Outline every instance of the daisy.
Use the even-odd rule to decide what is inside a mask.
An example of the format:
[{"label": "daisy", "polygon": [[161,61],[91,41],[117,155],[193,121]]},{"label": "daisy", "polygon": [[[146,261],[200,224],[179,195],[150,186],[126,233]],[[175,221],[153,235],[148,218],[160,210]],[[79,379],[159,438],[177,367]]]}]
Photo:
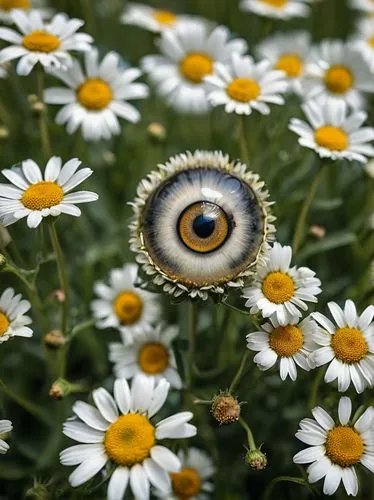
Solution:
[{"label": "daisy", "polygon": [[189,22],[192,18],[192,16],[178,15],[171,11],[164,9],[157,9],[145,4],[139,3],[134,3],[130,2],[127,5],[121,17],[121,22],[126,25],[134,25],[156,33],[162,32],[163,30],[178,26],[184,22]]},{"label": "daisy", "polygon": [[320,96],[324,98],[331,97],[347,102],[354,109],[362,108],[364,104],[363,92],[368,93],[374,93],[374,80],[369,63],[358,49],[351,43],[347,43],[337,40],[326,40],[321,43],[319,47],[311,51],[310,57],[310,61],[306,64],[304,77],[302,81],[302,86],[306,101]]},{"label": "daisy", "polygon": [[328,304],[329,309],[335,321],[336,325],[325,316],[320,313],[313,313],[312,317],[318,324],[318,329],[315,335],[315,341],[318,347],[311,356],[317,367],[330,363],[325,375],[325,382],[329,383],[338,378],[338,390],[342,392],[346,391],[352,381],[357,392],[361,394],[367,386],[372,386],[374,382],[374,306],[367,307],[359,317],[355,305],[351,300],[347,300],[343,311],[334,301]]},{"label": "daisy", "polygon": [[350,0],[350,5],[352,8],[360,10],[370,14],[374,14],[374,4],[373,0]]},{"label": "daisy", "polygon": [[296,365],[307,371],[311,369],[308,358],[314,347],[313,336],[315,329],[315,324],[308,316],[300,323],[297,317],[285,325],[281,325],[274,314],[268,323],[261,326],[261,330],[249,334],[246,336],[248,349],[258,352],[254,358],[254,361],[260,370],[264,371],[270,369],[279,360],[280,372],[280,376],[283,381],[289,376],[294,382],[297,377],[297,372]]},{"label": "daisy", "polygon": [[299,136],[298,142],[301,146],[309,148],[315,151],[322,158],[330,158],[333,160],[347,159],[351,161],[355,160],[365,164],[368,160],[368,157],[374,157],[374,148],[370,143],[374,138],[374,128],[370,127],[361,127],[367,118],[367,114],[362,111],[354,111],[348,115],[348,107],[345,102],[330,98],[326,101],[310,101],[303,105],[302,108],[308,121],[307,122],[296,118],[291,119],[289,128]]},{"label": "daisy", "polygon": [[315,407],[312,411],[313,419],[307,418],[300,421],[300,428],[295,435],[298,439],[310,446],[296,454],[293,459],[296,464],[311,463],[307,470],[309,483],[314,483],[325,477],[323,491],[325,495],[333,495],[342,481],[348,495],[356,496],[358,492],[358,483],[355,466],[361,463],[374,474],[374,435],[373,431],[374,417],[374,407],[369,407],[356,422],[351,420],[352,408],[351,400],[347,397],[342,397],[339,401],[338,411],[339,423],[335,423],[329,414],[321,407]]},{"label": "daisy", "polygon": [[278,33],[266,39],[257,46],[256,51],[257,56],[261,59],[268,59],[272,64],[273,70],[280,70],[285,72],[288,84],[288,90],[301,95],[301,79],[304,74],[305,63],[308,59],[310,51],[310,46],[311,42],[309,33],[305,31],[294,31],[287,33]]},{"label": "daisy", "polygon": [[4,27],[0,28],[0,39],[9,42],[9,46],[0,51],[0,64],[16,59],[20,59],[17,65],[17,74],[24,76],[28,76],[38,62],[45,68],[58,68],[65,69],[73,63],[69,51],[89,51],[93,40],[90,35],[83,33],[76,33],[78,29],[84,25],[84,21],[77,19],[70,19],[64,14],[58,14],[54,16],[50,23],[45,23],[42,19],[40,12],[34,11],[26,13],[17,9],[12,15],[13,20],[20,32]]},{"label": "daisy", "polygon": [[357,31],[355,35],[351,38],[351,42],[357,49],[361,51],[367,60],[372,70],[373,70],[374,66],[374,24],[373,19],[361,19],[357,24]]},{"label": "daisy", "polygon": [[[2,435],[4,438],[4,434],[8,433],[13,429],[12,422],[8,420],[0,420],[0,436]],[[8,451],[9,447],[8,443],[2,439],[0,438],[0,454],[4,454]],[[1,312],[0,314],[0,325],[1,323]],[[1,330],[1,325],[0,328]]]},{"label": "daisy", "polygon": [[206,113],[210,107],[205,94],[206,84],[203,78],[213,73],[215,62],[228,62],[234,52],[242,54],[247,50],[247,43],[241,39],[231,40],[231,34],[227,27],[222,26],[216,27],[212,32],[206,24],[201,22],[192,21],[161,33],[161,38],[158,42],[162,55],[153,55],[143,58],[142,65],[156,89],[158,94],[166,99],[167,103],[178,112],[200,114]]},{"label": "daisy", "polygon": [[95,283],[94,290],[99,299],[93,301],[91,305],[92,312],[96,320],[96,328],[103,329],[111,327],[118,329],[121,334],[123,341],[126,345],[133,342],[136,337],[148,330],[151,325],[159,319],[161,311],[158,296],[135,286],[138,272],[138,268],[136,264],[126,264],[121,268],[117,268],[112,270],[109,275],[109,283],[99,282]]},{"label": "daisy", "polygon": [[75,158],[70,160],[62,166],[62,160],[58,157],[52,157],[48,162],[43,176],[39,167],[34,161],[30,159],[23,161],[20,167],[2,170],[2,174],[13,184],[0,184],[0,219],[3,225],[7,226],[14,223],[20,219],[27,217],[27,224],[29,228],[36,228],[41,223],[43,218],[50,216],[58,216],[62,213],[78,217],[82,214],[76,204],[96,201],[99,196],[95,193],[87,191],[70,192],[94,172],[88,168],[78,169],[82,162]]},{"label": "daisy", "polygon": [[45,8],[45,4],[44,0],[0,0],[0,21],[7,23],[12,23],[12,15],[16,10],[35,11],[39,12],[43,18],[47,18],[51,16],[51,9]]},{"label": "daisy", "polygon": [[47,89],[44,93],[44,99],[46,103],[64,105],[55,118],[59,125],[67,124],[67,133],[74,134],[80,126],[85,140],[109,139],[113,135],[119,135],[122,131],[117,117],[136,123],[140,120],[140,113],[135,107],[126,101],[130,100],[141,99],[148,97],[148,87],[143,83],[134,82],[141,74],[140,70],[136,68],[122,69],[119,54],[112,52],[108,53],[99,64],[97,49],[93,49],[85,55],[85,73],[77,60],[67,71],[60,69],[52,73],[70,88],[56,87]]},{"label": "daisy", "polygon": [[251,56],[244,56],[234,53],[229,64],[216,63],[214,67],[214,74],[203,79],[210,85],[207,94],[208,99],[212,106],[224,105],[226,113],[232,113],[250,115],[254,109],[262,114],[270,114],[270,109],[267,103],[277,104],[279,105],[284,104],[284,99],[279,95],[287,90],[287,83],[284,78],[284,72],[271,70],[271,65],[270,61],[264,60],[256,64]]},{"label": "daisy", "polygon": [[15,336],[26,337],[32,337],[33,333],[32,329],[27,326],[32,322],[31,318],[25,315],[26,312],[30,310],[31,306],[30,302],[23,299],[21,294],[16,295],[13,288],[8,288],[0,295],[0,344]]},{"label": "daisy", "polygon": [[304,311],[308,310],[307,302],[317,303],[316,295],[321,293],[320,280],[315,277],[315,272],[306,267],[291,267],[292,251],[291,246],[282,246],[276,241],[273,246],[258,265],[256,274],[251,286],[243,290],[243,297],[247,299],[245,306],[250,308],[251,314],[261,313],[264,318],[270,318],[274,313],[280,325],[285,325],[294,319],[302,316],[300,309]]},{"label": "daisy", "polygon": [[117,378],[123,377],[129,379],[139,373],[155,378],[156,382],[165,377],[174,389],[181,389],[182,385],[181,379],[178,373],[177,366],[174,354],[171,348],[171,344],[179,333],[178,327],[172,326],[158,325],[157,327],[149,328],[138,334],[133,344],[129,346],[122,343],[113,343],[109,345],[109,360],[114,363],[114,371]]},{"label": "daisy", "polygon": [[196,435],[196,427],[188,423],[194,417],[191,412],[177,413],[154,424],[153,418],[165,403],[170,385],[166,380],[161,380],[156,387],[153,379],[139,374],[134,380],[130,389],[125,379],[117,379],[114,384],[114,399],[103,387],[93,391],[93,399],[95,406],[79,401],[74,404],[73,409],[76,417],[65,422],[63,429],[64,434],[74,440],[84,444],[75,445],[61,452],[60,459],[63,465],[79,465],[69,477],[70,486],[78,487],[96,475],[109,462],[115,467],[109,481],[107,495],[108,500],[122,500],[129,484],[135,499],[148,500],[150,495],[150,484],[162,491],[169,491],[171,482],[169,473],[178,473],[181,468],[180,460],[174,453],[159,443],[164,439],[183,439]]},{"label": "daisy", "polygon": [[310,14],[310,9],[308,5],[309,0],[242,0],[240,4],[240,8],[245,11],[249,11],[262,16],[285,20],[295,17],[306,17]]},{"label": "daisy", "polygon": [[155,491],[156,497],[165,500],[178,500],[182,499],[207,500],[214,489],[213,484],[209,481],[215,472],[213,462],[209,456],[204,452],[196,448],[190,448],[185,452],[181,450],[178,455],[182,465],[180,472],[170,474],[171,478],[171,486],[168,492]]}]

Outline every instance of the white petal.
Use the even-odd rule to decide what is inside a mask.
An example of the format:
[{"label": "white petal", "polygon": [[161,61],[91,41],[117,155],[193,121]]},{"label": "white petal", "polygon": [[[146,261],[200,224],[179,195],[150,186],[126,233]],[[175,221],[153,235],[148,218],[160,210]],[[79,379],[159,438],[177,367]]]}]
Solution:
[{"label": "white petal", "polygon": [[352,406],[352,405],[351,401],[349,397],[341,397],[339,401],[338,412],[340,422],[342,425],[346,425],[349,421],[351,416]]},{"label": "white petal", "polygon": [[129,481],[130,473],[128,468],[124,467],[117,467],[113,473],[109,481],[107,493],[107,500],[123,500],[124,495]]}]

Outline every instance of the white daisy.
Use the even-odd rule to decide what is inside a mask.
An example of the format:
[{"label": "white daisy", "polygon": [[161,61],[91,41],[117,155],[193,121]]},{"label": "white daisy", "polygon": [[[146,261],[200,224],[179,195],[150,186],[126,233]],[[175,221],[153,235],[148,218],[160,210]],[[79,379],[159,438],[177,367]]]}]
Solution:
[{"label": "white daisy", "polygon": [[270,318],[274,313],[280,325],[284,325],[303,315],[300,310],[306,311],[308,309],[307,302],[317,303],[316,295],[321,293],[320,282],[313,271],[306,267],[291,267],[292,251],[291,246],[282,246],[276,242],[258,265],[255,277],[250,287],[243,290],[243,297],[247,299],[245,306],[250,308],[251,314],[261,313],[264,318]]},{"label": "white daisy", "polygon": [[355,305],[351,300],[347,300],[343,311],[334,301],[328,304],[329,309],[336,323],[336,326],[325,316],[317,312],[312,314],[313,319],[317,322],[319,327],[315,335],[315,341],[318,347],[311,356],[317,367],[330,363],[325,375],[325,382],[329,383],[338,378],[338,390],[343,392],[347,390],[352,381],[357,392],[361,393],[368,386],[372,386],[374,382],[374,306],[367,307],[359,317]]},{"label": "white daisy", "polygon": [[284,100],[280,94],[286,91],[288,85],[285,79],[285,72],[272,70],[270,61],[264,59],[256,64],[251,56],[245,56],[235,53],[232,57],[228,64],[216,63],[214,67],[214,74],[203,78],[209,85],[207,92],[207,97],[212,106],[224,105],[226,113],[232,113],[250,115],[254,109],[262,114],[270,114],[270,109],[268,104],[284,104]]},{"label": "white daisy", "polygon": [[32,322],[31,318],[25,315],[26,312],[30,310],[31,306],[30,301],[24,300],[21,294],[16,295],[13,288],[8,288],[0,295],[0,344],[15,336],[26,337],[32,337],[33,333],[32,329],[28,327]]},{"label": "white daisy", "polygon": [[51,9],[45,7],[45,0],[0,0],[0,21],[7,23],[13,23],[12,16],[16,9],[24,10],[28,12],[31,11],[35,11],[39,12],[43,19],[50,17],[52,13]]},{"label": "white daisy", "polygon": [[311,51],[309,63],[305,65],[305,74],[302,80],[302,84],[304,95],[306,101],[320,96],[324,98],[331,97],[347,102],[354,109],[362,108],[365,102],[362,93],[374,93],[374,77],[369,64],[361,52],[351,43],[345,43],[339,40],[324,40],[319,47],[315,48]]},{"label": "white daisy", "polygon": [[153,328],[148,328],[137,335],[132,345],[128,345],[123,343],[111,343],[109,346],[109,360],[114,363],[114,371],[117,378],[124,378],[129,379],[140,373],[155,378],[156,382],[165,377],[174,389],[182,389],[182,381],[178,372],[174,354],[171,348],[171,344],[180,332],[177,326],[166,326],[161,324]]},{"label": "white daisy", "polygon": [[288,84],[288,89],[298,94],[302,93],[301,84],[301,79],[304,74],[305,63],[307,62],[310,51],[310,47],[311,41],[309,32],[303,31],[294,31],[287,33],[278,33],[265,39],[256,48],[256,54],[261,59],[268,59],[272,64],[273,69],[280,70],[285,72]]},{"label": "white daisy", "polygon": [[254,362],[257,364],[258,368],[264,371],[270,369],[279,360],[280,376],[283,381],[289,376],[294,382],[297,377],[297,372],[296,365],[307,371],[311,369],[308,358],[314,347],[313,336],[316,327],[314,322],[308,316],[300,324],[298,318],[294,319],[287,324],[281,325],[274,315],[269,322],[261,326],[261,330],[251,333],[246,336],[248,349],[258,352],[254,358]]},{"label": "white daisy", "polygon": [[370,14],[374,14],[374,4],[373,0],[350,0],[349,3],[352,8],[360,10]]},{"label": "white daisy", "polygon": [[53,216],[58,216],[62,213],[78,217],[82,214],[76,204],[95,201],[99,198],[97,194],[89,191],[70,192],[94,172],[88,168],[78,169],[82,162],[75,158],[70,160],[62,166],[62,160],[58,157],[52,157],[48,162],[43,176],[39,167],[34,161],[30,159],[23,161],[20,167],[2,170],[2,174],[13,184],[0,184],[0,219],[3,225],[7,226],[14,223],[20,219],[27,217],[27,224],[29,228],[36,228],[41,222],[44,217]]},{"label": "white daisy", "polygon": [[142,74],[140,70],[136,68],[121,69],[120,56],[114,52],[109,52],[99,64],[97,48],[85,54],[85,61],[86,71],[84,72],[79,62],[75,60],[69,69],[53,71],[53,75],[57,77],[70,88],[56,87],[46,89],[44,96],[45,103],[64,105],[55,118],[59,125],[67,124],[67,132],[72,135],[81,126],[84,139],[89,140],[109,139],[113,135],[119,135],[122,131],[117,117],[136,123],[140,120],[140,113],[135,107],[126,101],[146,98],[149,92],[146,84],[133,82]]},{"label": "white daisy", "polygon": [[4,27],[0,27],[0,39],[9,42],[9,46],[0,51],[0,64],[16,59],[20,59],[17,65],[17,74],[24,76],[29,75],[38,61],[44,68],[60,68],[65,69],[72,64],[71,51],[89,51],[93,40],[90,35],[83,33],[76,33],[78,29],[84,25],[84,21],[77,19],[70,19],[64,14],[56,14],[49,23],[45,23],[38,11],[32,11],[28,14],[17,9],[12,15],[13,20],[20,32]]},{"label": "white daisy", "polygon": [[374,407],[369,407],[357,421],[351,421],[352,405],[351,400],[347,397],[342,397],[339,402],[338,413],[340,423],[335,423],[329,414],[321,407],[315,407],[312,411],[313,419],[307,418],[300,421],[300,428],[296,434],[297,439],[311,446],[296,454],[293,459],[296,464],[312,463],[307,470],[309,483],[314,483],[325,477],[323,491],[325,495],[333,495],[342,481],[348,495],[356,496],[358,492],[358,483],[355,466],[360,463],[366,467],[370,472],[374,473],[374,434],[373,430],[374,418]]},{"label": "white daisy", "polygon": [[169,491],[171,483],[169,473],[180,472],[181,466],[179,458],[167,448],[158,443],[164,439],[183,439],[196,435],[196,427],[188,423],[193,417],[192,412],[182,412],[164,419],[155,424],[152,419],[165,403],[170,385],[164,378],[156,387],[153,379],[139,374],[134,380],[130,389],[125,379],[117,379],[114,384],[114,399],[103,387],[93,391],[94,407],[79,400],[72,407],[76,417],[65,422],[63,431],[65,435],[83,444],[76,445],[62,451],[60,455],[61,464],[70,466],[79,465],[69,477],[69,481],[72,487],[80,486],[102,470],[107,462],[111,462],[115,468],[109,481],[107,495],[107,500],[122,500],[129,485],[135,498],[139,500],[148,500],[150,495],[150,484],[162,491]]},{"label": "white daisy", "polygon": [[295,17],[306,17],[310,14],[310,9],[308,5],[309,0],[241,0],[240,7],[242,10],[252,12],[259,15],[267,17],[285,20]]},{"label": "white daisy", "polygon": [[155,491],[156,497],[165,500],[178,500],[182,499],[195,500],[209,500],[214,489],[213,485],[210,480],[215,473],[215,470],[212,459],[204,452],[196,448],[189,448],[186,452],[180,451],[178,455],[182,465],[180,472],[175,473],[171,473],[171,486],[168,492]]},{"label": "white daisy", "polygon": [[[4,436],[3,437],[13,429],[12,422],[8,420],[0,420],[0,436]],[[7,442],[3,439],[0,438],[0,454],[4,454],[9,450],[9,446]],[[1,317],[1,312],[0,314],[0,319]]]},{"label": "white daisy", "polygon": [[204,77],[213,73],[215,61],[224,63],[229,61],[233,53],[243,54],[247,48],[247,43],[241,39],[232,40],[230,31],[224,26],[217,27],[212,31],[205,23],[193,21],[163,32],[158,43],[162,54],[147,56],[142,60],[142,65],[151,80],[156,86],[157,93],[166,99],[167,103],[177,111],[184,113],[202,114],[207,112],[210,107],[205,94],[206,85]]},{"label": "white daisy", "polygon": [[140,288],[135,286],[138,270],[137,264],[126,264],[121,268],[113,269],[109,274],[109,283],[99,282],[95,284],[94,291],[99,298],[91,303],[91,308],[96,321],[96,328],[103,329],[111,327],[118,329],[125,344],[132,343],[135,338],[149,329],[150,326],[159,319],[161,312],[158,295],[145,291]]},{"label": "white daisy", "polygon": [[[359,20],[357,24],[357,30],[351,39],[351,43],[361,51],[367,60],[373,72],[374,66],[374,23],[373,19],[367,18]],[[374,1],[373,4],[374,7]]]},{"label": "white daisy", "polygon": [[303,105],[302,108],[308,121],[307,122],[296,118],[291,119],[289,128],[299,136],[298,142],[301,146],[309,148],[315,151],[322,158],[330,158],[333,160],[347,159],[351,161],[355,160],[365,164],[368,160],[368,157],[374,157],[374,148],[370,143],[374,138],[374,128],[370,127],[361,127],[367,118],[367,114],[362,111],[353,111],[348,117],[348,105],[343,101],[330,98],[325,101],[320,99],[317,101],[310,101]]},{"label": "white daisy", "polygon": [[182,15],[178,15],[170,10],[162,9],[157,9],[145,4],[129,2],[126,7],[121,17],[121,22],[126,25],[134,25],[156,33],[175,27],[185,22],[189,22],[192,18],[192,16]]}]

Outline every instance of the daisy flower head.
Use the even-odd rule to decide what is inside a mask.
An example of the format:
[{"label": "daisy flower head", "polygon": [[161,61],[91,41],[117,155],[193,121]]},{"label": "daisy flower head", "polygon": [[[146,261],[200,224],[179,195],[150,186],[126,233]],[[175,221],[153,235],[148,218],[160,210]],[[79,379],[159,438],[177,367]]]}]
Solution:
[{"label": "daisy flower head", "polygon": [[350,3],[351,8],[363,11],[364,12],[370,14],[374,14],[374,4],[373,0],[350,0],[349,5]]},{"label": "daisy flower head", "polygon": [[[0,420],[0,435],[4,436],[8,433],[13,430],[12,422],[8,420]],[[9,450],[9,446],[7,442],[3,439],[0,438],[0,454],[5,454]]]},{"label": "daisy flower head", "polygon": [[314,483],[324,478],[323,494],[328,495],[334,494],[342,481],[347,494],[355,497],[358,493],[358,483],[355,466],[361,463],[374,474],[374,454],[373,450],[374,442],[373,426],[374,422],[374,407],[369,407],[356,422],[351,420],[352,408],[351,400],[347,397],[340,397],[338,411],[339,423],[334,422],[333,418],[321,407],[316,407],[312,410],[313,418],[303,419],[300,423],[300,428],[295,435],[298,439],[310,446],[295,455],[292,460],[297,464],[310,464],[307,470],[309,483]]},{"label": "daisy flower head", "polygon": [[53,157],[47,162],[44,177],[39,167],[33,160],[29,159],[22,162],[21,166],[2,170],[2,173],[12,184],[0,184],[0,220],[5,227],[27,216],[27,224],[29,228],[36,228],[41,223],[43,218],[50,216],[57,217],[63,213],[77,217],[81,216],[81,211],[75,204],[97,201],[98,197],[96,193],[85,191],[70,192],[94,172],[88,168],[78,169],[82,162],[75,158],[70,160],[63,165],[61,157]]},{"label": "daisy flower head", "polygon": [[299,318],[295,318],[286,324],[280,324],[275,315],[270,318],[270,321],[261,326],[261,330],[248,334],[247,338],[247,348],[258,353],[254,356],[254,361],[260,370],[264,371],[270,369],[279,360],[280,376],[283,381],[289,376],[294,382],[297,377],[297,366],[308,372],[311,368],[308,358],[314,347],[313,336],[315,329],[315,323],[308,317],[299,323]]},{"label": "daisy flower head", "polygon": [[322,158],[330,158],[333,160],[339,160],[346,159],[350,161],[354,160],[363,163],[367,163],[369,157],[374,157],[374,147],[370,144],[374,137],[374,128],[362,126],[367,118],[367,114],[362,111],[353,111],[349,113],[347,104],[343,101],[330,98],[325,101],[320,99],[316,101],[310,101],[303,105],[302,108],[308,121],[304,121],[296,118],[291,119],[289,128],[299,136],[298,142],[302,146],[313,150]]},{"label": "daisy flower head", "polygon": [[92,302],[91,307],[92,312],[96,321],[96,328],[103,329],[112,327],[119,330],[123,341],[126,345],[133,342],[136,337],[149,329],[151,325],[159,319],[161,310],[158,296],[135,286],[139,267],[135,264],[127,264],[120,268],[113,269],[109,274],[108,284],[99,281],[95,285],[94,290],[98,298]]},{"label": "daisy flower head", "polygon": [[267,38],[256,47],[256,54],[261,59],[268,59],[272,64],[272,69],[282,71],[285,73],[288,84],[288,90],[296,93],[300,95],[302,91],[301,86],[301,79],[304,74],[305,64],[309,57],[311,41],[309,32],[304,31],[296,31],[288,33],[278,33]]},{"label": "daisy flower head", "polygon": [[0,51],[0,64],[19,58],[16,70],[19,75],[28,76],[38,62],[45,68],[58,68],[65,69],[72,64],[71,51],[83,52],[91,50],[92,37],[84,33],[77,33],[78,29],[84,25],[84,21],[77,19],[70,19],[64,14],[56,14],[48,24],[43,21],[40,12],[36,11],[24,12],[17,9],[11,16],[19,31],[4,27],[0,27],[0,38],[10,44]]},{"label": "daisy flower head", "polygon": [[182,381],[178,372],[175,357],[171,345],[173,341],[179,334],[179,329],[175,326],[167,326],[160,324],[155,327],[150,327],[143,332],[138,334],[131,345],[127,345],[123,343],[111,343],[109,346],[109,360],[114,363],[114,372],[117,378],[124,378],[129,379],[140,373],[153,378],[158,381],[164,378],[169,382],[172,387],[178,390],[182,388]]},{"label": "daisy flower head", "polygon": [[301,310],[306,311],[308,307],[307,302],[317,303],[316,295],[321,293],[320,280],[315,277],[315,272],[306,267],[291,267],[292,251],[291,246],[282,246],[276,241],[272,247],[258,264],[256,274],[250,287],[243,290],[243,297],[247,300],[245,305],[250,308],[251,314],[261,313],[264,318],[269,318],[274,314],[280,325],[285,325],[302,316]]},{"label": "daisy flower head", "polygon": [[179,472],[170,474],[171,480],[171,486],[169,490],[165,492],[155,490],[155,497],[165,500],[178,500],[183,499],[206,500],[212,493],[214,489],[211,479],[215,472],[215,468],[212,460],[208,454],[196,448],[190,448],[186,451],[181,450],[178,454],[182,467]]},{"label": "daisy flower head", "polygon": [[320,45],[311,51],[309,62],[306,64],[304,77],[302,80],[302,87],[305,98],[305,101],[321,97],[325,99],[331,97],[339,100],[343,100],[354,109],[358,109],[364,107],[365,101],[362,93],[374,93],[374,80],[370,65],[364,56],[356,46],[350,42],[345,43],[339,40],[323,40]]},{"label": "daisy flower head", "polygon": [[280,94],[286,91],[287,85],[284,72],[271,69],[271,64],[269,60],[263,60],[256,64],[251,56],[245,56],[235,53],[227,64],[220,63],[216,63],[214,67],[214,74],[203,78],[208,85],[207,93],[207,97],[212,106],[224,105],[226,113],[232,113],[250,115],[254,109],[264,115],[270,114],[270,109],[268,104],[276,104],[280,105],[284,104],[284,99]]},{"label": "daisy flower head", "polygon": [[328,306],[335,323],[322,314],[317,312],[311,315],[318,325],[317,331],[314,338],[317,345],[316,349],[311,355],[312,359],[316,366],[329,365],[325,375],[325,382],[329,383],[337,379],[339,391],[345,392],[352,381],[357,392],[362,393],[367,386],[371,387],[374,382],[374,306],[369,306],[359,316],[354,303],[348,299],[343,310],[336,303],[330,302]]},{"label": "daisy flower head", "polygon": [[[368,62],[372,70],[374,69],[374,23],[373,19],[365,18],[361,19],[357,22],[357,30],[351,39],[351,43],[364,55]],[[374,1],[373,3],[373,9],[374,7]]]},{"label": "daisy flower head", "polygon": [[242,10],[252,12],[258,15],[277,19],[286,20],[296,17],[306,17],[310,14],[310,9],[308,5],[309,0],[241,0],[240,6]]},{"label": "daisy flower head", "polygon": [[33,10],[39,12],[43,19],[51,16],[51,9],[45,8],[45,0],[0,0],[0,21],[7,23],[13,23],[12,14],[17,10],[22,10],[28,12]]},{"label": "daisy flower head", "polygon": [[85,54],[85,72],[78,61],[74,60],[73,65],[66,70],[61,69],[53,71],[54,75],[69,87],[55,87],[44,90],[45,103],[63,105],[56,117],[56,123],[60,125],[66,124],[66,129],[69,134],[73,134],[81,127],[84,139],[96,141],[102,139],[109,139],[114,135],[120,135],[121,129],[118,118],[122,118],[132,123],[137,123],[141,117],[139,112],[128,100],[144,99],[149,95],[147,84],[134,82],[142,74],[140,70],[136,68],[121,69],[120,56],[114,52],[109,52],[100,63],[97,48]]},{"label": "daisy flower head", "polygon": [[60,455],[61,464],[69,466],[79,465],[69,477],[70,486],[78,487],[99,473],[109,461],[115,469],[109,481],[107,495],[107,500],[118,500],[123,499],[128,486],[136,499],[148,500],[150,496],[150,484],[162,491],[169,491],[171,482],[169,474],[179,472],[181,468],[181,461],[171,450],[159,443],[165,439],[185,439],[196,435],[196,427],[188,423],[193,417],[192,412],[181,412],[155,423],[153,418],[163,406],[168,396],[169,384],[166,380],[161,380],[156,386],[154,379],[139,374],[133,381],[131,389],[125,379],[117,379],[114,383],[114,399],[103,387],[92,392],[94,406],[78,400],[73,406],[74,418],[66,421],[63,428],[64,434],[75,441],[82,443],[63,450]]},{"label": "daisy flower head", "polygon": [[31,317],[25,315],[31,308],[30,302],[24,299],[21,294],[16,294],[13,288],[7,288],[0,296],[0,344],[7,341],[11,338],[16,336],[25,337],[32,337],[33,333],[32,329],[28,326],[32,323]]},{"label": "daisy flower head", "polygon": [[225,62],[229,61],[233,53],[243,54],[247,48],[247,43],[241,39],[231,39],[231,32],[225,26],[218,26],[212,30],[205,22],[191,21],[172,29],[162,32],[158,45],[162,55],[154,55],[143,57],[142,65],[150,80],[156,87],[157,94],[165,98],[169,106],[181,113],[204,114],[211,108],[206,97],[206,83],[203,78],[214,73],[214,62]]}]

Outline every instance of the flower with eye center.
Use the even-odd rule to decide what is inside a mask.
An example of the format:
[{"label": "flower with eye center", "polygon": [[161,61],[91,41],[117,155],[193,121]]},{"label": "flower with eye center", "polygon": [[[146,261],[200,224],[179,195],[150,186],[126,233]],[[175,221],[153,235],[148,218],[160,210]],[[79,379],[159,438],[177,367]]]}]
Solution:
[{"label": "flower with eye center", "polygon": [[262,291],[265,297],[271,302],[277,304],[282,304],[290,300],[294,295],[295,289],[295,285],[293,280],[288,274],[281,272],[270,272],[266,277],[263,282],[262,287]]},{"label": "flower with eye center", "polygon": [[50,53],[58,50],[61,44],[61,40],[55,35],[45,31],[39,30],[31,33],[25,36],[22,41],[22,45],[28,50],[34,52]]},{"label": "flower with eye center", "polygon": [[271,6],[275,8],[280,8],[285,6],[288,2],[288,0],[261,0],[262,2]]},{"label": "flower with eye center", "polygon": [[30,4],[30,0],[0,0],[0,8],[1,10],[10,11],[13,9],[29,9],[31,5]]},{"label": "flower with eye center", "polygon": [[100,79],[89,79],[79,86],[76,92],[78,102],[85,108],[89,110],[95,111],[99,111],[106,108],[113,99],[113,95],[111,87],[107,83]]},{"label": "flower with eye center", "polygon": [[169,364],[169,354],[166,348],[162,344],[158,343],[148,343],[143,345],[139,352],[138,357],[138,362],[143,372],[152,375],[163,373]]},{"label": "flower with eye center", "polygon": [[368,351],[368,345],[361,331],[356,328],[344,327],[346,328],[338,328],[332,336],[331,342],[331,346],[335,352],[336,358],[345,363],[352,364],[357,363],[367,355]]},{"label": "flower with eye center", "polygon": [[64,197],[63,188],[54,182],[48,181],[42,181],[32,185],[24,191],[21,201],[25,208],[32,210],[42,210],[56,206],[61,203]]},{"label": "flower with eye center", "polygon": [[10,322],[8,318],[4,313],[0,311],[0,337],[4,335],[7,331],[10,325]]},{"label": "flower with eye center", "polygon": [[348,467],[358,463],[360,460],[364,452],[364,444],[361,437],[353,428],[346,426],[336,426],[328,432],[327,440],[325,445],[326,449],[326,454],[331,461],[332,462],[342,467]]},{"label": "flower with eye center", "polygon": [[182,469],[179,473],[173,473],[170,475],[171,477],[173,492],[179,500],[187,500],[191,498],[196,496],[200,491],[201,487],[201,479],[197,471],[193,468],[186,467]]},{"label": "flower with eye center", "polygon": [[172,25],[176,22],[177,18],[177,17],[173,12],[165,10],[156,10],[153,14],[153,18],[158,22],[163,25],[171,26]]},{"label": "flower with eye center", "polygon": [[344,94],[353,87],[354,82],[354,78],[350,70],[344,66],[340,65],[334,65],[329,68],[325,74],[324,79],[325,84],[329,91],[333,93],[339,95]]},{"label": "flower with eye center", "polygon": [[115,464],[123,466],[131,466],[142,462],[150,456],[150,451],[155,444],[155,428],[146,417],[137,413],[129,414],[120,416],[115,422],[111,424],[105,434],[104,442],[105,450],[109,457]]},{"label": "flower with eye center", "polygon": [[142,314],[143,310],[143,302],[141,297],[136,293],[132,291],[124,291],[117,296],[114,301],[113,306],[115,312],[121,324],[126,326],[135,324],[140,318]]},{"label": "flower with eye center", "polygon": [[302,72],[303,68],[303,62],[298,55],[294,54],[284,54],[279,57],[277,62],[274,67],[274,69],[284,71],[289,78],[295,78],[299,77]]},{"label": "flower with eye center", "polygon": [[234,100],[244,103],[246,103],[256,99],[260,94],[261,90],[259,84],[255,80],[247,78],[237,78],[232,81],[228,86],[226,90],[227,94]]},{"label": "flower with eye center", "polygon": [[271,333],[269,337],[269,345],[279,356],[284,357],[290,357],[297,353],[301,349],[303,345],[303,334],[300,328],[291,324],[286,326],[280,326],[274,329]]},{"label": "flower with eye center", "polygon": [[349,139],[347,133],[341,129],[336,127],[330,126],[323,126],[315,130],[314,135],[316,143],[320,146],[328,149],[334,151],[343,151],[348,147],[349,143]]},{"label": "flower with eye center", "polygon": [[202,53],[190,53],[180,62],[180,70],[184,77],[192,83],[195,84],[199,84],[203,82],[203,78],[213,72],[213,68],[214,62],[212,58],[206,54]]}]

